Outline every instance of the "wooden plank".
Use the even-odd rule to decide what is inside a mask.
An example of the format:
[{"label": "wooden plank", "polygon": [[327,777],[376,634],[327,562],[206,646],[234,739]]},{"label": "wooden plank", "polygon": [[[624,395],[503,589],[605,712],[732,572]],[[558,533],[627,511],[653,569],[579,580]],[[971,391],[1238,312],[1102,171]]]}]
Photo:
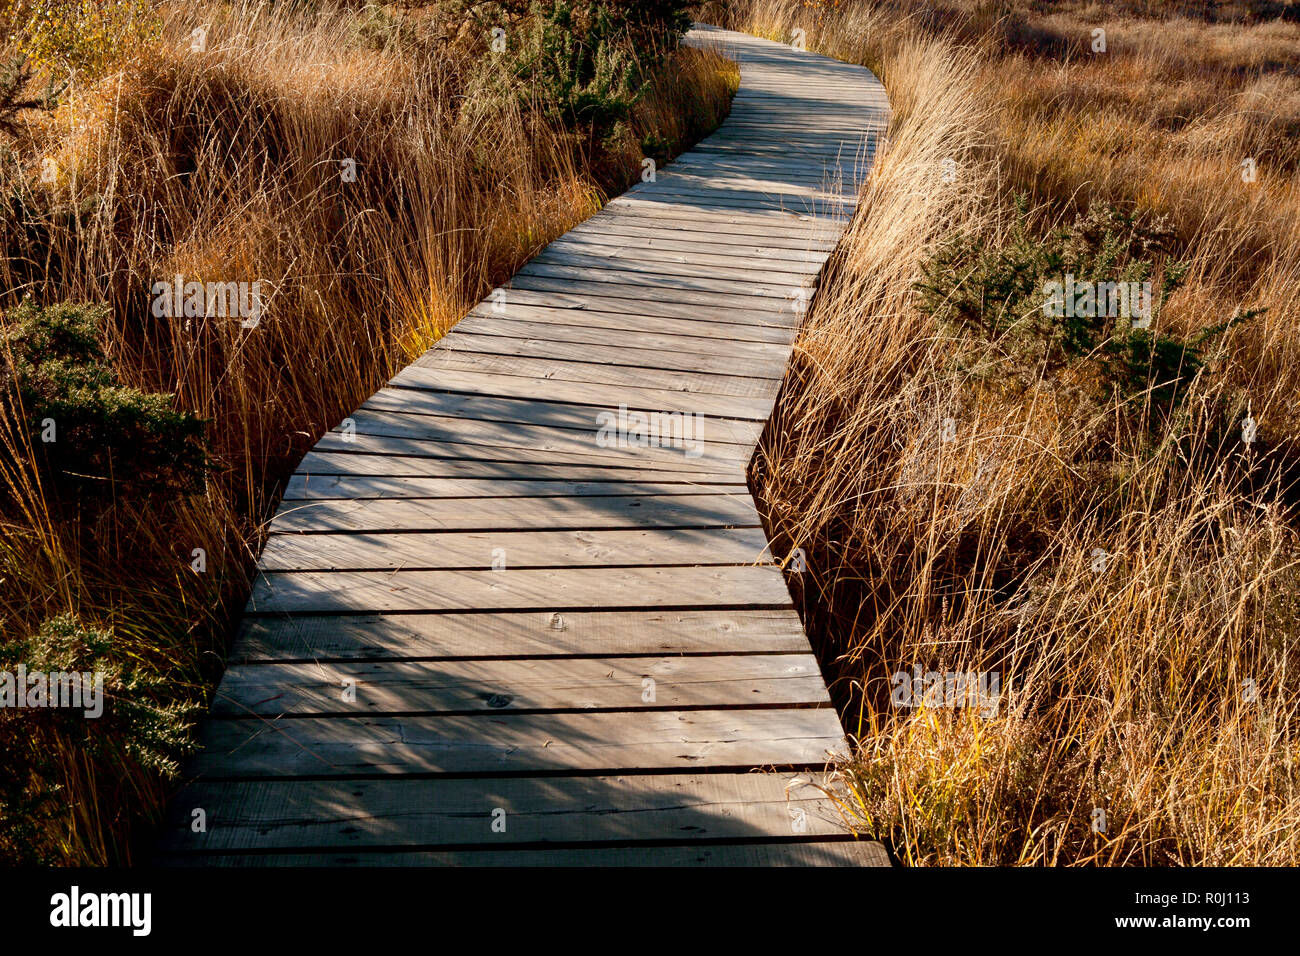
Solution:
[{"label": "wooden plank", "polygon": [[611,288],[593,284],[591,288],[575,293],[551,290],[536,290],[515,286],[496,290],[505,297],[504,306],[507,314],[518,304],[579,311],[594,311],[650,317],[665,317],[728,323],[770,329],[793,330],[798,323],[795,313],[737,307],[713,301],[703,302],[675,302],[659,298],[646,299],[643,291],[633,300],[610,294]]},{"label": "wooden plank", "polygon": [[832,143],[821,145],[813,143],[791,143],[777,137],[761,140],[749,135],[712,137],[696,145],[695,150],[701,153],[719,152],[730,155],[749,155],[764,156],[787,155],[792,149],[815,159],[830,162],[859,162],[870,153],[861,146],[846,149]]},{"label": "wooden plank", "polygon": [[666,351],[662,349],[556,341],[548,338],[514,339],[459,330],[440,341],[438,347],[452,351],[484,352],[499,355],[512,355],[617,366],[629,366],[641,369],[659,369],[683,372],[692,371],[708,375],[778,380],[784,378],[787,356],[772,355],[767,357],[747,356],[743,360],[732,356],[700,351]]},{"label": "wooden plank", "polygon": [[543,339],[574,344],[592,344],[611,348],[644,349],[702,355],[724,356],[742,361],[785,363],[790,353],[790,346],[785,344],[741,342],[722,336],[671,334],[658,334],[633,330],[616,330],[555,322],[538,322],[516,321],[472,315],[456,326],[461,334],[488,335],[527,340]]},{"label": "wooden plank", "polygon": [[825,176],[790,173],[764,178],[754,178],[720,168],[697,169],[677,169],[658,177],[657,183],[668,189],[678,185],[699,191],[712,188],[728,191],[751,191],[763,197],[783,197],[791,195],[836,202],[852,202],[852,194],[846,192],[840,183]]},{"label": "wooden plank", "polygon": [[278,719],[245,718],[210,720],[203,725],[201,751],[192,763],[197,777],[212,779],[251,779],[286,776],[348,777],[438,773],[502,775],[542,771],[616,772],[625,768],[682,772],[708,768],[743,770],[759,765],[821,770],[831,755],[844,753],[845,740],[833,709],[790,709],[497,714],[462,716],[340,717]]},{"label": "wooden plank", "polygon": [[615,250],[621,256],[654,255],[723,266],[733,261],[750,263],[751,269],[770,262],[788,271],[815,273],[821,268],[829,253],[823,250],[774,248],[758,243],[728,245],[655,233],[650,235],[620,235],[609,231],[581,234],[571,231],[550,244],[576,250],[586,250],[591,254],[607,254]]},{"label": "wooden plank", "polygon": [[[745,171],[748,164],[728,163],[723,159],[712,162],[695,162],[667,172],[658,180],[663,183],[683,182],[694,184],[698,189],[714,184],[727,188],[742,188],[765,189],[777,194],[783,194],[788,189],[799,190],[806,194],[855,202],[858,191],[864,180],[836,166],[826,166],[819,171],[788,168],[784,171],[772,170],[762,173]],[[761,175],[767,178],[754,178]]]},{"label": "wooden plank", "polygon": [[757,512],[747,492],[728,494],[709,488],[686,494],[662,495],[561,496],[505,499],[496,498],[311,500],[285,501],[272,521],[277,533],[371,532],[477,530],[591,530],[639,527],[679,528],[756,526],[759,522]]},{"label": "wooden plank", "polygon": [[829,704],[829,696],[814,657],[807,655],[730,655],[722,657],[654,657],[415,662],[364,661],[333,663],[235,665],[227,669],[211,707],[217,717],[504,713],[602,709],[615,710],[809,704]]},{"label": "wooden plank", "polygon": [[[625,847],[508,849],[363,853],[354,852],[244,854],[202,856],[203,865],[229,867],[299,867],[304,866],[435,867],[680,867],[891,866],[887,853],[880,843],[866,840],[803,840],[756,844],[631,845]],[[172,867],[194,865],[196,857],[174,856],[159,860],[160,865]]]},{"label": "wooden plank", "polygon": [[556,611],[602,608],[778,608],[790,606],[791,600],[781,570],[774,566],[666,567],[510,569],[502,572],[477,570],[348,572],[265,572],[257,577],[248,605],[249,612],[275,613],[435,612],[477,610],[523,610]]},{"label": "wooden plank", "polygon": [[751,242],[759,235],[765,244],[775,240],[790,242],[804,248],[810,243],[835,243],[843,229],[843,223],[831,220],[824,221],[804,213],[770,213],[757,217],[714,211],[667,207],[663,204],[610,201],[598,214],[587,221],[591,228],[607,229],[630,225],[664,231],[735,237],[737,241]]},{"label": "wooden plank", "polygon": [[732,248],[750,248],[756,244],[771,252],[830,253],[838,243],[830,234],[771,234],[765,231],[760,238],[750,228],[710,229],[708,221],[692,220],[675,221],[664,217],[658,217],[652,221],[620,213],[616,210],[588,220],[565,233],[565,237],[651,238],[657,240],[703,243],[723,253]]},{"label": "wooden plank", "polygon": [[264,573],[257,578],[248,605],[249,612],[280,613],[435,612],[474,610],[551,610],[610,608],[782,608],[790,605],[790,597],[780,570],[773,566],[718,566],[714,567],[666,567],[519,569],[501,572],[472,570],[373,572],[314,572]]},{"label": "wooden plank", "polygon": [[431,458],[514,463],[533,463],[552,466],[573,465],[584,467],[606,466],[642,470],[663,470],[677,475],[688,471],[713,473],[733,469],[739,478],[747,464],[747,457],[725,458],[716,455],[709,458],[690,458],[682,450],[647,448],[600,448],[594,445],[589,451],[574,448],[572,442],[546,441],[533,446],[519,443],[491,444],[446,442],[390,436],[358,434],[350,437],[333,431],[322,437],[315,447],[320,452],[366,453],[383,458],[427,456]]},{"label": "wooden plank", "polygon": [[797,318],[788,299],[794,290],[783,289],[776,295],[751,295],[666,286],[650,286],[643,284],[612,281],[608,276],[588,280],[565,276],[517,273],[510,281],[510,289],[550,292],[580,299],[590,297],[630,299],[641,302],[652,298],[661,301],[704,308],[738,310],[756,315],[764,314],[769,322],[794,325]]},{"label": "wooden plank", "polygon": [[[660,839],[698,841],[759,838],[804,839],[851,834],[849,823],[826,798],[822,787],[830,786],[822,773],[720,774],[573,777],[501,777],[482,780],[402,778],[359,779],[342,788],[336,782],[303,780],[195,783],[186,790],[168,822],[164,849],[215,852],[370,848],[390,846],[493,846],[550,843],[573,844]],[[187,808],[204,807],[210,828],[203,834],[192,833]],[[491,827],[497,808],[505,811],[505,831]]]},{"label": "wooden plank", "polygon": [[842,220],[846,222],[853,216],[855,203],[835,197],[807,197],[788,194],[773,196],[755,191],[726,190],[719,186],[692,190],[683,183],[664,182],[619,197],[622,202],[645,204],[656,208],[677,211],[684,209],[733,212],[739,210],[748,213],[779,215],[806,215],[819,220]]},{"label": "wooden plank", "polygon": [[837,185],[851,198],[855,191],[852,187],[865,181],[870,175],[870,164],[859,164],[834,160],[811,163],[801,162],[789,162],[774,158],[751,158],[745,161],[729,158],[723,153],[688,155],[664,167],[664,175],[733,176],[747,176],[758,182],[764,181],[781,183],[789,181],[795,184],[810,184],[814,186]]},{"label": "wooden plank", "polygon": [[[355,432],[350,443],[362,448],[374,445],[367,439],[386,437],[430,441],[455,441],[482,445],[515,446],[526,444],[532,448],[590,454],[594,457],[609,457],[620,450],[609,443],[615,440],[609,436],[601,438],[602,420],[598,418],[600,411],[593,411],[589,429],[565,428],[509,422],[448,418],[438,416],[362,409],[353,412],[349,417]],[[748,460],[752,451],[752,440],[739,435],[731,425],[711,430],[709,419],[700,416],[661,422],[661,444],[631,449],[648,460],[667,460],[705,465],[707,460]],[[612,414],[617,423],[617,409],[604,409],[605,413]]]},{"label": "wooden plank", "polygon": [[753,277],[721,278],[672,275],[637,267],[630,263],[622,263],[618,267],[596,264],[561,265],[534,259],[520,269],[514,277],[541,277],[577,280],[587,284],[608,283],[626,287],[642,289],[642,295],[649,297],[648,289],[669,290],[675,298],[688,294],[726,294],[731,302],[743,308],[754,307],[755,303],[743,300],[776,300],[778,308],[786,308],[792,291],[804,288],[809,284],[806,276],[796,276],[785,282],[778,273],[769,281]]},{"label": "wooden plank", "polygon": [[775,398],[780,384],[776,379],[741,376],[706,375],[691,372],[641,368],[547,358],[535,358],[434,348],[422,356],[408,369],[479,371],[494,374],[531,376],[559,381],[678,391],[691,394],[729,396],[769,400]]},{"label": "wooden plank", "polygon": [[750,234],[761,234],[770,229],[786,234],[821,238],[828,234],[827,227],[841,231],[851,217],[847,212],[840,214],[823,211],[819,208],[804,208],[793,201],[790,208],[741,208],[735,203],[709,204],[703,201],[675,202],[670,197],[645,195],[634,198],[624,195],[610,201],[602,213],[623,213],[647,220],[667,219],[694,223],[713,232],[725,225],[747,228]]},{"label": "wooden plank", "polygon": [[271,534],[258,562],[262,571],[344,570],[392,570],[491,569],[494,564],[511,569],[546,567],[685,566],[772,563],[762,528],[727,529],[650,529],[587,531],[469,532],[337,535],[324,542],[317,537]]},{"label": "wooden plank", "polygon": [[638,184],[621,195],[620,200],[631,202],[646,202],[706,210],[716,209],[752,213],[808,213],[817,217],[851,217],[855,204],[852,198],[796,187],[782,189],[775,184],[768,184],[767,188],[726,187],[715,179],[707,184],[697,184],[683,178],[667,176],[655,182]]},{"label": "wooden plank", "polygon": [[[426,415],[439,418],[503,423],[507,422],[577,430],[589,434],[600,427],[602,414],[617,410],[621,404],[637,410],[637,405],[629,404],[627,396],[616,393],[609,396],[616,401],[597,406],[548,401],[516,399],[498,396],[455,395],[411,389],[384,388],[375,393],[360,407],[368,411]],[[696,422],[696,433],[701,437],[708,436],[709,440],[734,444],[754,445],[761,433],[762,426],[752,421],[739,421],[701,415]],[[659,408],[645,411],[665,411]]]},{"label": "wooden plank", "polygon": [[584,481],[617,480],[712,483],[719,477],[725,484],[743,480],[739,469],[720,469],[712,471],[664,468],[660,469],[601,464],[556,464],[525,461],[499,461],[371,454],[350,452],[311,451],[301,461],[293,479],[345,475],[393,478],[409,477],[422,478],[454,477]]},{"label": "wooden plank", "polygon": [[353,615],[347,617],[302,615],[244,618],[232,655],[233,661],[394,659],[411,658],[434,659],[585,655],[701,654],[729,652],[791,652],[807,650],[808,645],[797,615],[791,610],[650,610],[604,612],[598,611]]},{"label": "wooden plank", "polygon": [[733,256],[731,263],[701,262],[701,257],[668,257],[651,255],[643,250],[624,250],[617,254],[610,252],[600,255],[555,242],[549,245],[523,268],[552,265],[589,270],[593,269],[677,278],[682,277],[713,279],[723,278],[729,291],[733,285],[743,282],[800,287],[808,284],[808,276],[818,272],[817,267],[794,270],[779,262],[760,262],[741,260]]},{"label": "wooden plank", "polygon": [[771,399],[635,386],[570,381],[538,375],[516,375],[446,368],[433,369],[411,366],[393,378],[390,384],[395,387],[468,395],[516,398],[537,397],[543,400],[589,405],[608,410],[620,402],[634,409],[670,412],[689,412],[719,418],[763,422],[770,413]]},{"label": "wooden plank", "polygon": [[472,318],[481,318],[504,322],[526,323],[539,327],[598,329],[635,332],[653,332],[663,336],[687,336],[716,343],[718,348],[729,348],[734,345],[762,344],[780,346],[787,352],[797,333],[796,328],[716,321],[682,319],[593,310],[581,310],[514,304],[497,313],[488,306],[478,306],[462,319],[460,326]]},{"label": "wooden plank", "polygon": [[564,478],[513,477],[497,476],[479,478],[370,475],[324,475],[296,474],[291,477],[282,496],[283,500],[442,498],[486,497],[499,498],[564,496],[568,497],[616,495],[657,495],[721,493],[737,495],[747,493],[747,485],[736,483],[736,474],[683,473],[669,475],[666,481],[646,471],[639,479],[619,474],[598,476],[587,480]]}]

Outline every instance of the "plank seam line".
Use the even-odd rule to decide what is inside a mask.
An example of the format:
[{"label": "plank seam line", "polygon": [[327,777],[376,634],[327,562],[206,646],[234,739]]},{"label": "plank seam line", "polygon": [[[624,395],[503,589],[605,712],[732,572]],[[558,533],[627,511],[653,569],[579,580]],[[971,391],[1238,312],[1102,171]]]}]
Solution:
[{"label": "plank seam line", "polygon": [[422,780],[426,781],[525,778],[563,779],[573,777],[634,776],[725,775],[745,774],[757,772],[825,773],[828,765],[824,760],[774,764],[745,763],[725,765],[721,764],[693,766],[684,762],[681,766],[641,768],[609,766],[590,768],[576,768],[525,770],[419,771],[359,773],[355,772],[269,775],[208,773],[202,776],[199,783],[270,783],[295,781],[316,782],[356,780]]},{"label": "plank seam line", "polygon": [[355,665],[378,664],[536,661],[575,660],[614,660],[648,658],[662,659],[751,657],[808,656],[810,652],[806,650],[758,648],[752,649],[665,652],[661,649],[637,652],[526,654],[498,654],[447,656],[359,657],[333,657],[327,655],[297,658],[230,658],[228,667],[242,666],[253,667],[284,665]]},{"label": "plank seam line", "polygon": [[[732,712],[812,710],[834,709],[831,701],[800,701],[794,702],[713,703],[701,704],[668,704],[640,707],[619,706],[532,708],[467,708],[432,711],[426,710],[384,710],[263,713],[250,710],[246,713],[211,713],[209,720],[229,722],[259,720],[288,722],[366,718],[379,719],[417,717],[434,719],[477,716],[500,717],[589,714],[616,714],[710,712]],[[807,680],[812,676],[806,674],[784,679],[791,680]],[[234,698],[218,695],[217,700],[234,702]],[[665,678],[663,683],[675,686]]]},{"label": "plank seam line", "polygon": [[591,604],[571,605],[559,603],[546,605],[494,608],[403,609],[396,611],[357,610],[259,611],[251,608],[245,616],[252,618],[282,617],[286,613],[304,616],[342,618],[381,614],[465,615],[470,614],[495,615],[503,613],[550,613],[556,611],[574,613],[593,611],[612,613],[652,610],[660,612],[679,612],[709,610],[729,612],[742,611],[772,611],[793,609],[793,602],[779,603],[720,603],[669,605],[602,605],[594,608]]}]

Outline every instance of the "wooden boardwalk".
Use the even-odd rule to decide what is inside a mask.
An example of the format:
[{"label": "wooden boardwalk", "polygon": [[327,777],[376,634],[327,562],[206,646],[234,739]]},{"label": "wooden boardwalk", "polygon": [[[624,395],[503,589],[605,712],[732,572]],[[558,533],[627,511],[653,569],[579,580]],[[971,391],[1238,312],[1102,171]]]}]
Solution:
[{"label": "wooden boardwalk", "polygon": [[889,113],[883,88],[870,71],[744,35],[698,26],[687,42],[719,46],[743,67],[731,115],[711,137],[547,247],[425,355],[368,400],[304,458],[272,523],[252,597],[185,788],[174,801],[158,859],[167,864],[774,865],[886,863],[881,845],[856,838],[819,786],[828,758],[848,745],[746,485],[745,470],[780,386],[802,309],[846,223]]}]

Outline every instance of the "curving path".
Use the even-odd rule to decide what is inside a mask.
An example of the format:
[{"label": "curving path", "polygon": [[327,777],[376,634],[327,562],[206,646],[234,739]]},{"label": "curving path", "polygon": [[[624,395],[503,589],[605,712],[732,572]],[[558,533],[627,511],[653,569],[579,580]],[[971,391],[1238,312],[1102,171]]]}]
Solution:
[{"label": "curving path", "polygon": [[[261,571],[186,788],[175,800],[159,859],[178,864],[884,864],[881,845],[855,839],[818,785],[828,757],[847,743],[745,482],[745,470],[780,387],[803,305],[845,226],[889,113],[883,87],[868,70],[733,32],[697,25],[687,42],[719,46],[743,67],[731,115],[712,136],[551,244],[436,345],[317,443],[290,482],[260,562]],[[207,831],[193,832],[199,808]]]}]

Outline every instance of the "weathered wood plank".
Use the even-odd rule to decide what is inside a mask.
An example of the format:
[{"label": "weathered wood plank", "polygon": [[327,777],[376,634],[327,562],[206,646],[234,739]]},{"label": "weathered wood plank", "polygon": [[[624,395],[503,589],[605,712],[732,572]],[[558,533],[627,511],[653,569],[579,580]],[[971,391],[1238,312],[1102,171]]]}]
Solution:
[{"label": "weathered wood plank", "polygon": [[787,352],[797,333],[794,328],[671,318],[620,313],[514,305],[497,314],[490,307],[478,306],[463,319],[458,327],[464,329],[470,320],[478,319],[532,326],[555,336],[576,329],[656,334],[668,341],[671,336],[681,336],[708,342],[710,346],[719,350],[731,350],[735,345],[741,348],[737,351],[726,351],[722,354],[743,354],[747,346],[758,344],[783,348]]},{"label": "weathered wood plank", "polygon": [[622,403],[636,409],[669,412],[691,412],[712,417],[763,422],[770,412],[772,399],[626,385],[622,384],[580,382],[534,374],[512,375],[498,372],[466,371],[454,368],[432,369],[412,365],[393,378],[390,384],[396,387],[460,394],[513,398],[535,397],[542,400],[587,405],[608,409]]},{"label": "weathered wood plank", "polygon": [[512,569],[546,567],[686,566],[771,563],[771,556],[761,527],[725,529],[647,529],[592,531],[464,532],[335,535],[324,541],[314,536],[271,534],[258,561],[263,571],[338,570],[394,570],[491,569],[495,565]]},{"label": "weathered wood plank", "polygon": [[731,192],[749,190],[762,197],[781,197],[792,195],[842,204],[847,194],[840,184],[826,178],[804,177],[788,174],[764,179],[748,177],[720,168],[697,170],[676,169],[659,177],[658,183],[670,188],[678,184],[700,190],[715,188]]},{"label": "weathered wood plank", "polygon": [[407,369],[476,371],[506,375],[512,374],[571,382],[678,391],[683,393],[720,395],[771,400],[779,390],[779,381],[768,378],[756,378],[734,375],[707,375],[691,372],[641,368],[628,365],[618,366],[598,363],[520,356],[505,356],[448,349],[433,349],[423,355]]},{"label": "weathered wood plank", "polygon": [[415,662],[365,662],[234,665],[227,670],[212,705],[212,714],[223,717],[422,714],[610,709],[625,710],[830,703],[816,660],[809,654],[706,657],[664,657]]},{"label": "weathered wood plank", "polygon": [[[793,312],[758,310],[749,307],[749,303],[736,306],[713,300],[690,302],[676,302],[657,296],[647,298],[643,290],[633,300],[617,294],[619,290],[593,283],[579,292],[550,289],[529,289],[517,285],[496,290],[497,299],[487,304],[490,310],[505,307],[505,315],[517,304],[578,311],[592,311],[648,317],[680,318],[704,322],[722,322],[768,329],[795,330],[798,323]],[[534,281],[544,281],[534,277]]]},{"label": "weathered wood plank", "polygon": [[828,233],[816,234],[775,235],[763,230],[760,238],[754,230],[746,228],[724,229],[710,229],[708,223],[699,219],[677,221],[662,217],[648,220],[616,212],[590,219],[564,234],[569,238],[607,237],[614,238],[648,238],[656,240],[705,244],[721,253],[738,248],[751,248],[755,245],[774,253],[787,252],[817,254],[829,254],[837,245],[837,240]]},{"label": "weathered wood plank", "polygon": [[[627,395],[612,393],[613,403],[598,406],[549,401],[447,394],[409,389],[384,388],[377,392],[361,406],[363,410],[435,416],[439,419],[449,419],[534,425],[578,430],[588,437],[600,427],[602,414],[618,410],[620,404],[638,410],[638,405],[630,404]],[[735,420],[701,415],[694,423],[699,437],[723,443],[753,445],[761,434],[762,426],[754,421]],[[658,408],[645,411],[664,411]]]},{"label": "weathered wood plank", "polygon": [[575,277],[516,273],[510,281],[510,289],[550,292],[581,300],[585,297],[592,297],[593,307],[607,308],[604,304],[595,303],[593,297],[631,299],[639,303],[651,299],[683,306],[695,306],[704,309],[726,309],[766,316],[771,324],[796,325],[798,318],[788,300],[794,291],[782,289],[778,294],[752,295],[685,288],[674,285],[649,286],[641,284],[612,281],[608,275],[589,280]]},{"label": "weathered wood plank", "polygon": [[329,852],[306,854],[279,853],[210,855],[201,857],[173,856],[160,860],[161,866],[193,866],[198,858],[204,865],[230,867],[299,867],[303,866],[436,867],[689,867],[891,866],[887,853],[879,842],[864,840],[801,840],[758,844],[633,845],[620,847],[511,849],[358,853]]},{"label": "weathered wood plank", "polygon": [[544,771],[695,771],[703,768],[746,769],[758,766],[822,769],[830,755],[842,754],[846,745],[838,719],[832,709],[779,709],[508,714],[478,714],[471,716],[338,717],[278,719],[243,718],[206,721],[201,736],[202,750],[193,763],[198,778],[247,779],[286,776],[352,777],[418,773],[497,774]]},{"label": "weathered wood plank", "polygon": [[719,243],[667,235],[655,230],[644,230],[648,235],[622,235],[606,230],[592,233],[568,233],[551,243],[576,250],[586,250],[591,254],[608,254],[612,252],[628,257],[644,254],[685,259],[720,266],[734,260],[751,263],[751,267],[771,262],[787,271],[816,273],[826,260],[830,250],[791,249],[777,248],[758,243],[724,245]]},{"label": "weathered wood plank", "polygon": [[617,203],[613,200],[598,215],[587,221],[591,228],[609,229],[633,226],[689,235],[696,233],[720,236],[731,236],[734,240],[748,243],[760,236],[765,244],[771,241],[791,243],[796,247],[807,248],[812,244],[829,244],[833,246],[842,232],[842,223],[823,221],[804,213],[768,213],[758,219],[737,214],[650,203]]},{"label": "weathered wood plank", "polygon": [[359,434],[349,437],[333,431],[322,437],[315,447],[318,452],[337,452],[366,453],[378,458],[427,456],[431,458],[520,464],[533,463],[552,466],[569,465],[585,467],[604,466],[643,470],[662,470],[676,474],[692,471],[715,473],[733,468],[739,479],[748,461],[741,458],[727,459],[715,455],[707,459],[687,457],[682,450],[646,448],[599,448],[593,444],[590,451],[575,449],[571,441],[543,441],[534,446],[517,443],[456,443],[391,436]]},{"label": "weathered wood plank", "polygon": [[568,609],[623,608],[781,608],[792,604],[781,570],[774,566],[718,566],[708,567],[561,568],[492,571],[469,570],[370,572],[267,572],[258,576],[249,600],[248,611],[262,613],[318,613],[507,610],[563,611]]},{"label": "weathered wood plank", "polygon": [[733,291],[737,284],[757,283],[761,286],[805,286],[818,270],[781,268],[779,263],[765,263],[741,260],[728,264],[709,263],[686,257],[668,258],[624,250],[620,255],[600,255],[552,242],[519,271],[529,270],[526,274],[553,274],[540,272],[541,266],[553,266],[571,270],[600,270],[649,277],[721,280],[720,291]]},{"label": "weathered wood plank", "polygon": [[710,185],[696,185],[687,180],[666,177],[663,181],[639,184],[619,197],[621,201],[656,203],[673,208],[686,207],[705,210],[741,211],[747,214],[777,213],[782,215],[806,213],[818,218],[851,218],[854,201],[835,194],[816,192],[799,187],[771,192],[767,190],[726,187],[715,180]]},{"label": "weathered wood plank", "polygon": [[747,356],[742,359],[729,355],[719,355],[711,351],[666,351],[661,348],[557,341],[547,338],[513,339],[461,331],[447,336],[438,345],[444,350],[482,352],[500,355],[555,359],[645,369],[658,369],[685,372],[693,370],[708,375],[778,380],[785,376],[787,356]]},{"label": "weathered wood plank", "polygon": [[[599,283],[640,290],[639,295],[651,298],[650,289],[664,290],[670,298],[680,299],[684,296],[722,294],[728,296],[728,301],[742,308],[761,308],[775,300],[777,308],[787,308],[791,290],[803,288],[809,284],[807,276],[794,276],[785,282],[778,273],[769,281],[754,277],[718,278],[675,275],[635,268],[633,262],[620,263],[620,267],[598,264],[561,265],[534,259],[520,269],[512,280],[538,277],[573,280],[588,285]],[[722,270],[714,270],[723,275]]]},{"label": "weathered wood plank", "polygon": [[417,455],[390,455],[348,451],[337,452],[321,450],[309,452],[300,463],[295,478],[343,475],[386,477],[460,477],[584,481],[630,480],[713,483],[715,478],[722,477],[721,483],[737,483],[744,480],[742,468],[713,470],[640,467],[631,457],[622,463],[604,464],[588,461],[579,464],[521,460],[492,460],[469,458],[436,458]]},{"label": "weathered wood plank", "polygon": [[[582,406],[562,425],[545,424],[470,416],[448,416],[407,408],[396,410],[386,407],[361,407],[348,416],[358,444],[366,435],[491,444],[537,443],[560,449],[610,451],[613,446],[600,445],[599,432],[605,422],[600,415],[619,412],[617,408]],[[706,456],[722,458],[746,458],[757,433],[754,423],[694,416],[662,423],[662,431],[672,425],[681,426],[670,434],[664,431],[664,445],[658,448],[651,445],[643,449],[652,458],[655,451],[672,451],[675,457],[702,458]],[[398,396],[395,401],[377,400],[376,406],[418,405],[422,399],[419,393],[409,392]],[[667,440],[670,436],[679,439],[679,447],[669,447]],[[534,417],[545,418],[546,410],[539,410]],[[585,425],[578,420],[586,417]]]},{"label": "weathered wood plank", "polygon": [[[303,780],[195,783],[182,795],[169,822],[165,849],[176,851],[263,851],[329,848],[338,851],[364,847],[474,845],[496,846],[542,843],[582,844],[635,840],[811,839],[852,833],[849,822],[825,797],[825,775],[809,773],[734,774],[728,773],[598,777],[503,777],[482,779],[359,779],[340,787],[337,782]],[[204,807],[209,825],[207,834],[191,833],[187,808]],[[505,830],[492,827],[494,812],[505,811]]]},{"label": "weathered wood plank", "polygon": [[709,462],[747,461],[752,453],[752,439],[738,436],[735,428],[719,426],[716,439],[709,428],[710,420],[702,417],[684,417],[660,422],[657,441],[647,431],[645,444],[633,445],[631,432],[621,446],[614,431],[601,436],[604,425],[618,423],[618,409],[603,409],[610,418],[598,420],[599,411],[593,411],[590,429],[564,428],[519,423],[447,418],[437,416],[359,409],[349,416],[350,425],[341,426],[338,436],[345,445],[355,446],[355,450],[380,450],[388,446],[378,439],[436,442],[454,442],[513,449],[524,446],[535,451],[564,452],[596,458],[642,458],[647,462],[671,462],[674,467],[694,464],[702,470],[710,470]]},{"label": "weathered wood plank", "polygon": [[701,488],[690,494],[581,496],[544,496],[528,498],[416,498],[412,499],[296,500],[284,502],[273,519],[272,528],[279,533],[452,531],[589,530],[624,528],[701,528],[758,526],[759,516],[747,491],[736,493]]},{"label": "weathered wood plank", "polygon": [[244,618],[232,655],[233,661],[393,659],[411,658],[434,659],[589,655],[700,654],[738,652],[793,652],[807,650],[807,640],[794,610],[652,610],[594,611],[361,615],[337,616],[288,615]]},{"label": "weathered wood plank", "polygon": [[747,494],[747,485],[736,483],[736,474],[682,474],[665,481],[648,472],[639,480],[619,476],[602,476],[588,480],[501,477],[467,478],[406,477],[294,474],[286,487],[281,500],[445,498],[485,497],[489,498],[610,496],[696,494]]}]

